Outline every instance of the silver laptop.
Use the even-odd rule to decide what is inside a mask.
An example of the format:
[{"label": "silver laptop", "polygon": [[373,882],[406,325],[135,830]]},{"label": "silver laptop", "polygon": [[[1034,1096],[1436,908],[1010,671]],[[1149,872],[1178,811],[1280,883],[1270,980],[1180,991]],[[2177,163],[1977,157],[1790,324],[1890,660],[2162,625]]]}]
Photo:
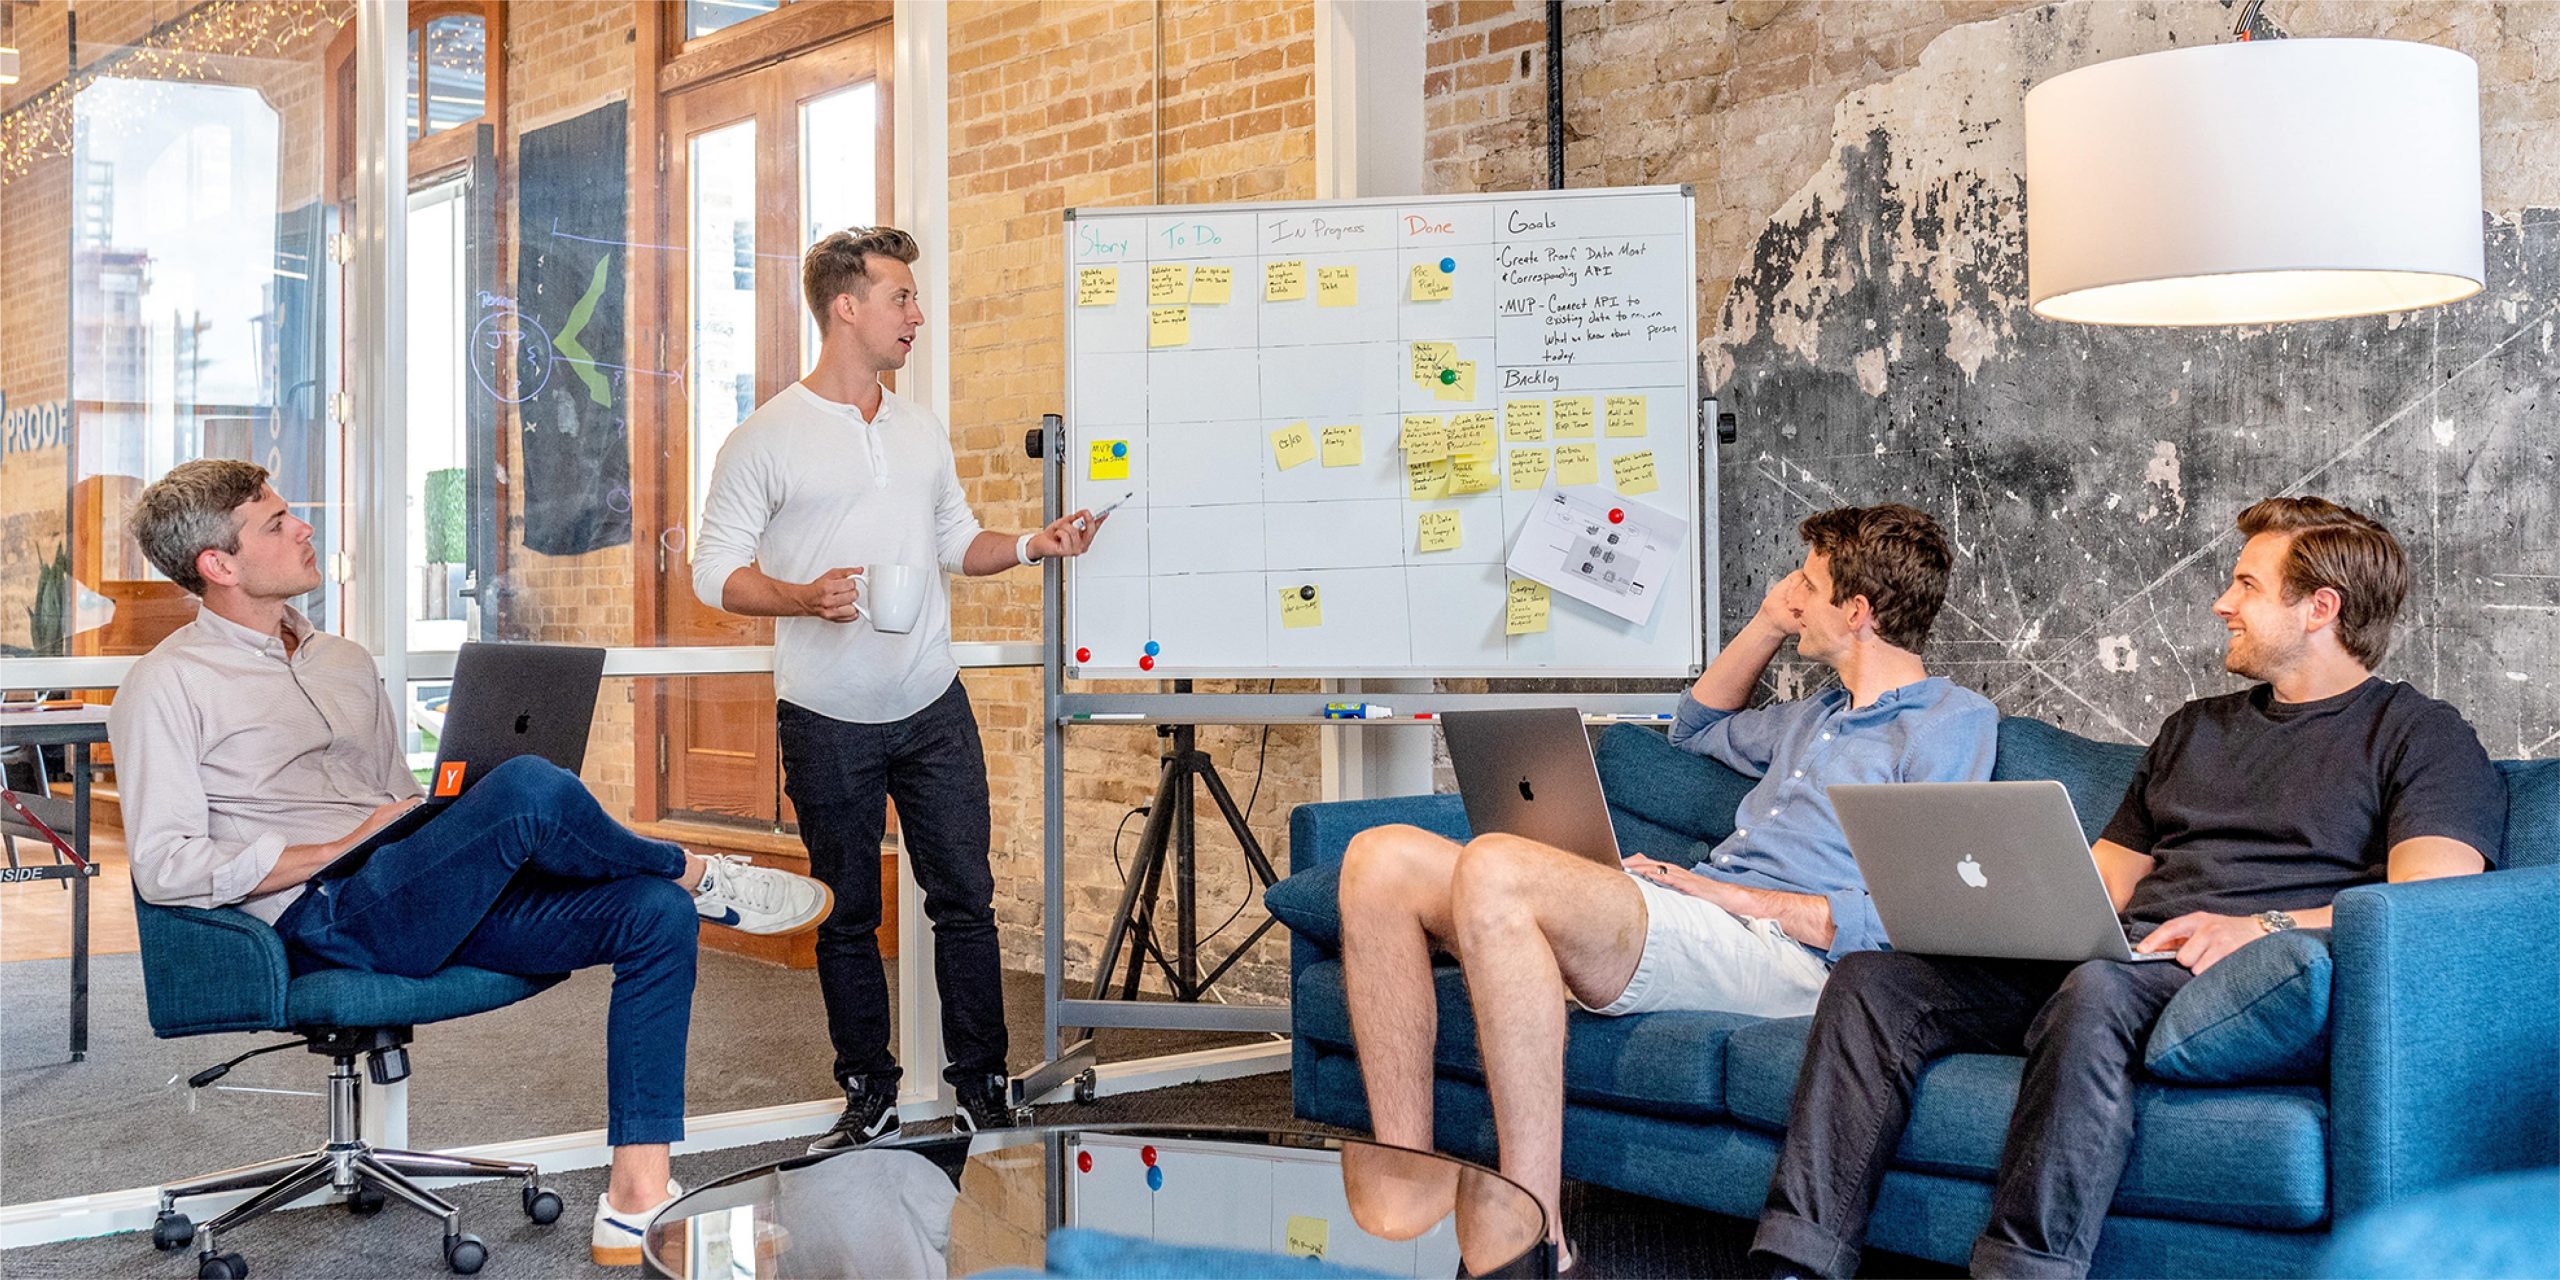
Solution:
[{"label": "silver laptop", "polygon": [[1620,856],[1581,713],[1572,707],[1442,713],[1440,718],[1471,829],[1475,834],[1502,833],[1531,839],[1619,870]]},{"label": "silver laptop", "polygon": [[2057,961],[2174,959],[2174,952],[2135,953],[2118,916],[2068,795],[2058,780],[1956,783],[1838,784],[1826,788],[1887,936],[1896,950],[1925,954]]}]

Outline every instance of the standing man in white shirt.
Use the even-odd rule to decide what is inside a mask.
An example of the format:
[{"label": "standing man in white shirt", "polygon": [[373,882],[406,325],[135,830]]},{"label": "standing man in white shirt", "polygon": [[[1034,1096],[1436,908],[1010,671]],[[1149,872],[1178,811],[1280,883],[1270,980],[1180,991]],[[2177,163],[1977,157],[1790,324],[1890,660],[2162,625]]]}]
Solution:
[{"label": "standing man in white shirt", "polygon": [[[895,1135],[897,1081],[885,972],[874,936],[883,916],[878,869],[887,800],[893,800],[932,928],[944,1037],[963,1132],[1007,1123],[1006,1033],[989,853],[991,818],[982,743],[950,646],[947,571],[979,577],[1085,551],[1103,520],[1081,510],[1024,535],[983,531],[959,486],[947,427],[924,405],[886,390],[880,377],[904,366],[923,320],[911,267],[920,250],[905,231],[877,226],[828,234],[805,254],[802,284],[822,337],[815,369],[745,419],[721,446],[693,547],[694,589],[701,600],[738,615],[774,617],[778,735],[786,784],[815,875],[835,891],[835,910],[818,931],[817,962],[845,1111],[812,1152],[858,1147]],[[864,566],[904,566],[922,576],[922,606],[907,631],[883,630]]]}]

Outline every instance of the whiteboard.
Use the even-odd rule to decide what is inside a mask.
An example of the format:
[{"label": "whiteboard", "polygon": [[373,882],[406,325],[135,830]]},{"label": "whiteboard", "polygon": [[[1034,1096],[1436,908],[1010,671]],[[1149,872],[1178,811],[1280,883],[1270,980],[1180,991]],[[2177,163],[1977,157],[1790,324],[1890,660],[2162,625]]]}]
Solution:
[{"label": "whiteboard", "polygon": [[[1713,472],[1700,466],[1693,198],[1683,186],[1626,189],[1066,212],[1065,511],[1124,500],[1089,553],[1065,566],[1064,659],[1073,677],[1535,675],[1646,677],[1694,674],[1703,660],[1702,619],[1715,614]],[[1519,602],[1503,563],[1541,498],[1561,488],[1610,504],[1642,504],[1688,525],[1677,572],[1663,573],[1651,616],[1638,625],[1557,592]],[[1416,470],[1452,429],[1469,450]]]}]

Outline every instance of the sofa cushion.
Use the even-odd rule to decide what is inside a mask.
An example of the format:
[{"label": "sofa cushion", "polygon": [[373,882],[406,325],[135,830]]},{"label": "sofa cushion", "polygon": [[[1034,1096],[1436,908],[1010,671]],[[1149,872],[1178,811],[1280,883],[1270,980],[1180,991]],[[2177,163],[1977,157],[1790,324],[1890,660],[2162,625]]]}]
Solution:
[{"label": "sofa cushion", "polygon": [[561,980],[560,976],[526,977],[453,964],[424,979],[346,969],[322,969],[293,979],[287,991],[287,1025],[297,1029],[335,1027],[359,1028],[414,1025],[462,1017],[491,1010],[528,998]]},{"label": "sofa cushion", "polygon": [[2161,1079],[2192,1084],[2247,1083],[2326,1083],[2332,966],[2327,929],[2299,929],[2262,937],[2238,949],[2186,984],[2168,1003],[2149,1037],[2144,1066]]},{"label": "sofa cushion", "polygon": [[[1721,1116],[1725,1105],[1723,1081],[1726,1036],[1756,1019],[1737,1014],[1668,1012],[1608,1019],[1578,1010],[1569,1013],[1565,1071],[1567,1097],[1577,1103],[1661,1116],[1708,1118]],[[1293,991],[1294,1033],[1346,1050],[1353,1046],[1341,961],[1328,958],[1300,970]],[[1483,1073],[1466,987],[1458,968],[1445,964],[1434,970],[1439,1024],[1434,1056],[1443,1073],[1481,1082]]]},{"label": "sofa cushion", "polygon": [[1998,741],[1992,781],[2053,779],[2063,782],[2087,838],[2094,843],[2121,803],[2146,747],[2139,745],[2095,742],[2031,717],[2003,717],[1998,727]]},{"label": "sofa cushion", "polygon": [[1595,750],[1598,771],[1622,853],[1643,853],[1668,861],[1692,861],[1691,845],[1703,841],[1712,845],[1732,834],[1736,812],[1755,782],[1710,759],[1680,750],[1661,731],[1619,724],[1600,733]]},{"label": "sofa cushion", "polygon": [[[2321,1089],[2301,1086],[2189,1088],[2144,1082],[2137,1085],[2137,1139],[2113,1205],[2114,1212],[2263,1228],[2300,1229],[2319,1225],[2328,1214],[2327,1110]],[[1991,1181],[1995,1175],[2025,1059],[2006,1055],[1956,1054],[1934,1061],[1923,1071],[1895,1163],[1904,1168]],[[1727,1043],[1726,1102],[1731,1115],[1755,1128],[1782,1133],[1811,1018],[1762,1021],[1733,1031]]]},{"label": "sofa cushion", "polygon": [[2505,761],[2495,763],[2508,787],[2508,815],[2504,851],[2494,864],[2503,869],[2560,864],[2560,760]]},{"label": "sofa cushion", "polygon": [[1266,909],[1300,937],[1333,952],[1340,950],[1341,920],[1338,897],[1340,864],[1336,862],[1296,872],[1265,889],[1263,899]]}]

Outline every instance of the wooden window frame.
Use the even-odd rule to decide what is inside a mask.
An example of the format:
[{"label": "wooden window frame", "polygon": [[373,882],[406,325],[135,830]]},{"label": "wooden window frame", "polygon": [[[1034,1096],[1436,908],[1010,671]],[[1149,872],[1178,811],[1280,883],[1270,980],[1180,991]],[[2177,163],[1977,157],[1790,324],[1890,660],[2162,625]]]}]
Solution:
[{"label": "wooden window frame", "polygon": [[[473,153],[473,124],[502,126],[506,112],[505,6],[497,0],[411,0],[408,30],[420,36],[422,64],[424,32],[431,20],[449,16],[478,16],[484,26],[484,109],[481,116],[423,136],[409,144],[409,169],[412,186],[469,164]],[[425,85],[421,83],[419,128],[424,129],[426,106]]]},{"label": "wooden window frame", "polygon": [[685,0],[637,0],[644,25],[654,22],[663,56],[654,69],[656,91],[667,95],[777,62],[801,52],[891,20],[893,0],[798,0],[779,9],[690,40],[684,38]]}]

